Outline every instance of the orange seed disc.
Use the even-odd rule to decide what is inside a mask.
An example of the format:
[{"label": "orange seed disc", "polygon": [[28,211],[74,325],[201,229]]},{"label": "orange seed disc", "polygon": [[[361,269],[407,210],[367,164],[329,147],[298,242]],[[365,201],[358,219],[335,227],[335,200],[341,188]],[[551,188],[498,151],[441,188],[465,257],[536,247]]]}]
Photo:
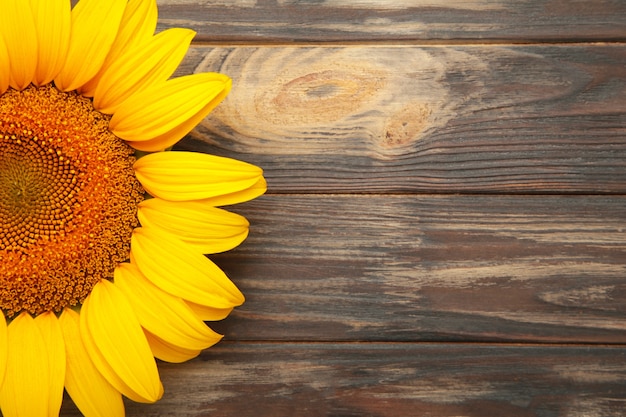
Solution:
[{"label": "orange seed disc", "polygon": [[109,117],[96,111],[89,100],[75,93],[61,92],[51,85],[30,87],[22,91],[9,90],[0,96],[0,308],[10,317],[24,310],[34,315],[49,311],[56,311],[81,303],[99,280],[112,278],[114,267],[129,258],[131,232],[137,225],[137,205],[143,198],[143,191],[133,172],[133,150],[108,130]]}]

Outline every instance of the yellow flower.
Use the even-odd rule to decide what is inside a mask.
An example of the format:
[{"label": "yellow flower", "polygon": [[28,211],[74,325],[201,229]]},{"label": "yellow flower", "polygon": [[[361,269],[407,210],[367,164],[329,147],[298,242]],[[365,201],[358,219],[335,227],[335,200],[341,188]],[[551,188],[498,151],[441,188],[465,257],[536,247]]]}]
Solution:
[{"label": "yellow flower", "polygon": [[246,238],[249,226],[245,218],[216,207],[247,201],[266,192],[266,184],[260,168],[243,162],[203,154],[165,150],[182,138],[226,96],[232,84],[228,77],[213,72],[170,78],[188,49],[194,31],[172,28],[155,35],[157,12],[155,0],[81,0],[72,8],[70,0],[0,0],[0,310],[0,407],[5,417],[58,415],[64,387],[85,416],[124,416],[122,395],[139,402],[155,402],[163,391],[154,357],[176,363],[192,358],[222,338],[205,325],[204,320],[220,320],[245,299],[239,290],[206,255],[232,249]]}]

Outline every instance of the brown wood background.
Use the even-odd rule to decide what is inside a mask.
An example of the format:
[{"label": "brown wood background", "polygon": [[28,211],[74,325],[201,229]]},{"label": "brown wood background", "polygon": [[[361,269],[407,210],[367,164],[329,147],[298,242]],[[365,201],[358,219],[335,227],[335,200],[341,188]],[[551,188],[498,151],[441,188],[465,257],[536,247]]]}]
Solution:
[{"label": "brown wood background", "polygon": [[[251,219],[251,237],[236,250],[213,257],[247,296],[247,303],[213,328],[226,334],[224,341],[187,364],[159,364],[166,393],[157,405],[127,404],[127,416],[295,417],[480,416],[595,417],[626,416],[626,2],[619,0],[578,1],[574,0],[160,0],[160,29],[177,26],[193,27],[199,34],[179,74],[210,70],[226,73],[234,79],[233,93],[178,147],[238,158],[263,166],[270,187],[267,196],[232,209]],[[65,402],[63,416],[78,415],[72,404]]]}]

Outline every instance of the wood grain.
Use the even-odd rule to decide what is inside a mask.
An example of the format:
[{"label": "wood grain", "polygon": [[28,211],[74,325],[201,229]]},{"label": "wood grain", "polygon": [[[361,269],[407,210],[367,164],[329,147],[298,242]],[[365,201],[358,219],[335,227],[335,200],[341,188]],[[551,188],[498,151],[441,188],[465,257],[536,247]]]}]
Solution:
[{"label": "wood grain", "polygon": [[[163,399],[155,405],[127,403],[127,416],[228,417],[253,415],[259,417],[324,417],[331,416],[354,417],[442,416],[484,417],[489,416],[528,417],[576,416],[597,417],[621,417],[626,401],[626,351],[622,348],[600,347],[565,347],[468,345],[376,344],[329,345],[325,344],[222,344],[204,353],[201,358],[185,364],[160,366],[165,392]],[[62,416],[78,415],[71,405],[66,402]]]},{"label": "wood grain", "polygon": [[[211,256],[245,293],[248,301],[227,319],[210,325],[226,335],[225,340],[186,364],[159,364],[166,396],[154,406],[127,402],[127,415],[162,417],[413,417],[619,417],[626,408],[626,4],[620,0],[576,1],[548,0],[160,0],[160,29],[191,26],[199,35],[177,75],[216,70],[232,76],[235,86],[227,100],[177,147],[237,158],[263,166],[270,187],[266,197],[232,208],[252,221],[250,238],[233,252]],[[61,416],[78,416],[78,411],[66,400]]]},{"label": "wood grain", "polygon": [[219,71],[235,79],[232,94],[190,136],[181,147],[246,159],[265,168],[272,192],[287,193],[385,192],[472,193],[626,193],[626,45],[588,45],[576,46],[333,47],[271,47],[195,48],[180,72]]},{"label": "wood grain", "polygon": [[459,40],[484,42],[489,40],[526,42],[549,41],[591,41],[624,40],[626,36],[626,4],[619,0],[605,0],[590,2],[555,0],[361,0],[263,0],[259,1],[247,0],[159,0],[160,12],[160,28],[177,27],[182,23],[198,32],[197,41],[214,43],[237,42],[299,42],[444,41]]},{"label": "wood grain", "polygon": [[252,222],[251,236],[243,246],[226,254],[212,257],[246,293],[247,301],[225,322],[214,326],[234,340],[267,341],[474,341],[626,343],[626,197],[494,196],[292,196],[278,195],[265,197],[237,208]]}]

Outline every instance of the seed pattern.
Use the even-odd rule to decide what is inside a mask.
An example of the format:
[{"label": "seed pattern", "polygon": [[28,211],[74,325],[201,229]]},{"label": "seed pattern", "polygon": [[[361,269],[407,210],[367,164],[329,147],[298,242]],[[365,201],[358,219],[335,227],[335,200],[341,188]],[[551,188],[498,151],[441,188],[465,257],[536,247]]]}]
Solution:
[{"label": "seed pattern", "polygon": [[132,166],[134,158],[132,149],[108,130],[109,117],[96,111],[89,100],[75,93],[61,92],[51,85],[40,87],[29,87],[23,91],[9,90],[0,97],[0,237],[0,308],[10,317],[24,310],[34,315],[58,310],[81,303],[99,280],[112,278],[114,268],[129,257],[131,232],[137,225],[137,205],[143,198],[143,191],[134,174]]}]

